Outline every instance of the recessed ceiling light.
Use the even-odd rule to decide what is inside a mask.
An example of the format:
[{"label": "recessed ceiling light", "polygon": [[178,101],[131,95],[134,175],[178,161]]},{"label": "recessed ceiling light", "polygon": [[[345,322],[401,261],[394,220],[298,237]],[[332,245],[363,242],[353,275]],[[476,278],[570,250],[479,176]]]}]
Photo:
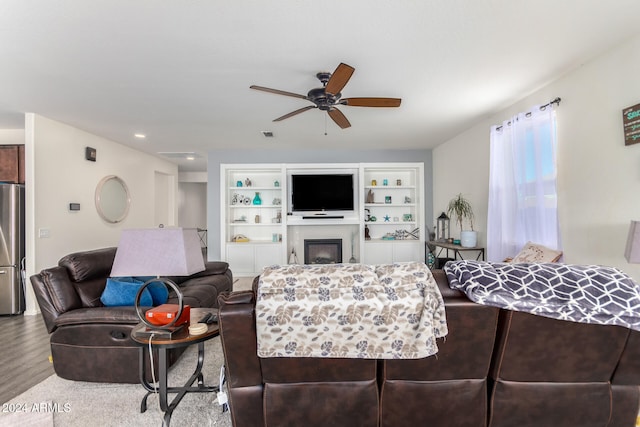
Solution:
[{"label": "recessed ceiling light", "polygon": [[134,134],[135,137],[141,139],[145,139],[146,137],[146,135],[141,133],[138,133]]},{"label": "recessed ceiling light", "polygon": [[185,160],[189,160],[191,161],[195,160],[195,157],[193,156],[189,156],[185,157],[187,159]]}]

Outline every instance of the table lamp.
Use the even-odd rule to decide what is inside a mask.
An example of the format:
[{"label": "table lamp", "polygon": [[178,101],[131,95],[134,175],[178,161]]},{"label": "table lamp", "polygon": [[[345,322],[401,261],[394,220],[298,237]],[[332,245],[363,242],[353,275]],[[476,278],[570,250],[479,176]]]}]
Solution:
[{"label": "table lamp", "polygon": [[629,263],[640,263],[640,221],[631,221],[626,246],[625,253],[625,257]]},{"label": "table lamp", "polygon": [[[126,229],[122,231],[111,272],[111,277],[119,277],[130,276],[134,277],[147,276],[154,276],[154,278],[145,282],[138,291],[135,300],[136,311],[141,321],[150,328],[150,331],[158,334],[169,335],[176,330],[176,325],[185,309],[181,289],[171,280],[161,276],[188,276],[201,271],[205,269],[200,242],[196,229],[170,228],[155,228],[151,229]],[[149,322],[145,314],[141,312],[140,299],[145,288],[153,282],[161,282],[173,289],[178,298],[178,312],[169,323],[162,325]]]}]

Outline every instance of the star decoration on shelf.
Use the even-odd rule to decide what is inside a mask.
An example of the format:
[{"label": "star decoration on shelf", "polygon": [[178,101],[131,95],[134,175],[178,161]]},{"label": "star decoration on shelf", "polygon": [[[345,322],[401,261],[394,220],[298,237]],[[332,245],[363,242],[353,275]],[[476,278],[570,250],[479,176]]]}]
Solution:
[{"label": "star decoration on shelf", "polygon": [[390,220],[390,217],[387,215],[384,216],[384,221],[387,222],[391,221]]}]

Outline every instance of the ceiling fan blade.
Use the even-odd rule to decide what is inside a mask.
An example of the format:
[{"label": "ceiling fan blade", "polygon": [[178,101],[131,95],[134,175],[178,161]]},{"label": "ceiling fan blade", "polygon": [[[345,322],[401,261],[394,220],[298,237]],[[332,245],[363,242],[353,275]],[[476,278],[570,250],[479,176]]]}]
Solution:
[{"label": "ceiling fan blade", "polygon": [[307,96],[290,92],[260,86],[254,85],[253,85],[249,88],[253,89],[281,95],[289,96],[304,99],[308,99]]},{"label": "ceiling fan blade", "polygon": [[348,128],[352,125],[350,123],[344,114],[339,110],[335,108],[331,108],[328,112],[329,115],[334,122],[342,129]]},{"label": "ceiling fan blade", "polygon": [[350,106],[369,107],[399,107],[401,103],[401,98],[388,98],[366,97],[357,97],[355,98],[345,98],[340,100],[340,103],[346,105]]},{"label": "ceiling fan blade", "polygon": [[339,93],[344,87],[347,83],[355,70],[354,68],[341,62],[331,76],[325,87],[326,92],[334,95]]},{"label": "ceiling fan blade", "polygon": [[273,120],[275,122],[284,120],[293,116],[301,113],[311,109],[317,108],[317,106],[313,105],[309,106],[307,106],[294,111],[277,118]]}]

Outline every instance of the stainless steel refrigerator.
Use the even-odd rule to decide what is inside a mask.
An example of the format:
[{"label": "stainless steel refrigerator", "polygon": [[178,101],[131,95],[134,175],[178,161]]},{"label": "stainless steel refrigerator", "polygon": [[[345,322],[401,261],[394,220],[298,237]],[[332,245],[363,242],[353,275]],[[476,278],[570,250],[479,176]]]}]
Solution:
[{"label": "stainless steel refrigerator", "polygon": [[23,278],[25,250],[24,191],[24,185],[18,184],[10,184],[0,183],[0,315],[23,313],[25,307],[24,298],[24,287]]}]

